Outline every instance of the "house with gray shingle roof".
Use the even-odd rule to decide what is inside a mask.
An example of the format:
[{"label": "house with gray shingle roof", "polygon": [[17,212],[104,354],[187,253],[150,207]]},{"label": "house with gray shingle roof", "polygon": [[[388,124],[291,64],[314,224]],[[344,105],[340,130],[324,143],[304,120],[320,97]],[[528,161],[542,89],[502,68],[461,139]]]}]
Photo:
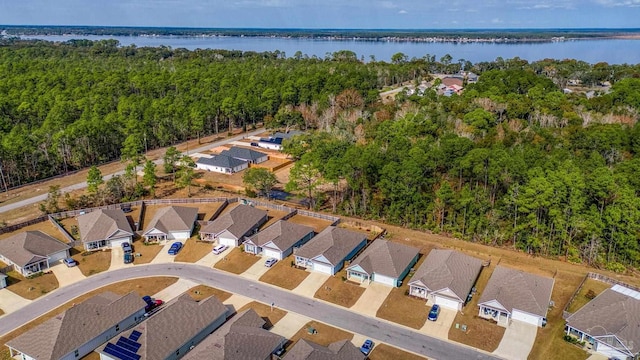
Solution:
[{"label": "house with gray shingle roof", "polygon": [[77,218],[80,237],[83,243],[85,250],[98,250],[106,248],[120,247],[123,242],[131,243],[133,238],[134,233],[129,222],[121,209],[101,209],[82,215]]},{"label": "house with gray shingle roof", "polygon": [[238,246],[244,242],[246,237],[254,234],[268,219],[267,211],[255,208],[248,205],[240,204],[211,222],[201,228],[200,233],[201,240],[217,242],[231,247]]},{"label": "house with gray shingle roof", "polygon": [[200,158],[196,160],[196,168],[198,169],[226,174],[233,174],[248,168],[249,164],[246,160],[239,159],[229,156],[220,154],[213,157],[206,157]]},{"label": "house with gray shingle roof", "polygon": [[314,229],[310,227],[299,224],[288,222],[284,220],[280,220],[249,238],[244,243],[245,252],[277,259],[281,260],[290,255],[293,251],[293,247],[299,247],[309,241],[315,234]]},{"label": "house with gray shingle roof", "polygon": [[417,262],[419,255],[419,249],[414,247],[381,239],[377,239],[366,248],[351,264],[347,269],[347,279],[359,282],[375,282],[395,287],[400,286],[404,278],[409,272],[412,266]]},{"label": "house with gray shingle roof", "polygon": [[221,152],[220,155],[225,155],[234,158],[246,161],[251,164],[258,164],[264,162],[268,160],[268,155],[261,152],[246,148],[234,146],[229,149]]},{"label": "house with gray shingle roof", "polygon": [[436,304],[460,311],[463,307],[482,269],[482,260],[453,250],[434,249],[430,251],[423,263],[416,271],[409,282],[409,295],[426,299]]},{"label": "house with gray shingle roof", "polygon": [[169,206],[158,210],[147,226],[143,234],[145,241],[186,240],[191,236],[198,214],[198,208],[191,207]]},{"label": "house with gray shingle roof", "polygon": [[53,264],[69,256],[70,245],[64,243],[40,231],[25,231],[0,241],[0,260],[8,265],[13,265],[14,270],[25,276],[27,276],[38,273],[50,268]]},{"label": "house with gray shingle roof", "polygon": [[282,360],[363,360],[367,357],[363,353],[348,340],[341,340],[330,344],[326,347],[301,338],[296,343],[284,356]]},{"label": "house with gray shingle roof", "polygon": [[109,342],[97,348],[96,352],[100,354],[100,358],[104,360],[123,360],[121,353],[131,359],[143,360],[180,359],[226,321],[229,311],[225,305],[213,296],[197,302],[187,294],[183,294],[165,304],[162,308],[144,321],[131,328]]},{"label": "house with gray shingle roof", "polygon": [[628,359],[637,359],[640,354],[640,292],[616,284],[613,288],[607,289],[566,319],[566,334],[575,336],[581,341],[585,341],[593,344],[593,349],[609,358]]},{"label": "house with gray shingle roof", "polygon": [[479,317],[496,320],[499,325],[507,326],[512,319],[541,327],[546,324],[546,317],[554,284],[554,279],[540,276],[501,266],[497,266],[494,271],[479,299]]},{"label": "house with gray shingle roof", "polygon": [[74,306],[7,342],[12,357],[21,354],[21,358],[27,360],[37,360],[79,359],[90,353],[104,343],[126,329],[144,319],[145,308],[146,304],[139,295],[133,292],[123,296],[110,292],[104,292]]},{"label": "house with gray shingle roof", "polygon": [[261,360],[272,359],[271,355],[284,347],[288,339],[264,329],[266,322],[252,308],[236,315],[206,338],[183,358],[185,360],[208,359],[206,360],[234,360],[238,359],[247,360]]},{"label": "house with gray shingle roof", "polygon": [[351,259],[362,249],[367,245],[367,238],[365,234],[333,226],[329,226],[309,241],[298,249],[294,249],[295,261],[296,265],[330,275],[334,275],[342,269],[345,261]]}]

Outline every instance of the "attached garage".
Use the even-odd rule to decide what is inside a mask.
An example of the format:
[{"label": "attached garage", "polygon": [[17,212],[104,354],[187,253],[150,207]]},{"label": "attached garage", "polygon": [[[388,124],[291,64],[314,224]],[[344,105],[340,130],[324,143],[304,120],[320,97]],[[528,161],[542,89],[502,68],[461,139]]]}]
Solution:
[{"label": "attached garage", "polygon": [[373,281],[379,283],[390,286],[395,287],[398,281],[394,278],[378,274],[374,274]]},{"label": "attached garage", "polygon": [[626,359],[628,355],[621,352],[617,350],[612,347],[602,343],[603,342],[597,342],[597,344],[596,351],[610,358]]},{"label": "attached garage", "polygon": [[263,248],[263,255],[266,257],[271,258],[275,258],[279,260],[282,260],[282,256],[281,252],[276,250],[265,248]]},{"label": "attached garage", "polygon": [[512,315],[512,319],[515,320],[521,321],[529,324],[541,327],[542,325],[542,317],[535,315],[533,315],[517,310],[514,309]]},{"label": "attached garage", "polygon": [[69,257],[68,249],[63,251],[60,251],[49,255],[49,260],[48,258],[49,265],[51,265],[65,258]]},{"label": "attached garage", "polygon": [[119,248],[121,247],[123,243],[131,243],[131,238],[129,237],[120,237],[122,238],[111,239],[110,242],[110,247],[113,248]]},{"label": "attached garage", "polygon": [[313,270],[316,271],[323,273],[330,274],[328,275],[333,275],[333,270],[332,266],[318,263],[317,262],[313,262]]},{"label": "attached garage", "polygon": [[461,308],[461,303],[457,300],[442,296],[436,295],[434,297],[434,302],[439,305],[443,307],[449,308],[457,311],[462,309]]},{"label": "attached garage", "polygon": [[191,231],[171,231],[169,235],[169,239],[181,240],[185,240],[191,237]]},{"label": "attached garage", "polygon": [[227,237],[219,237],[218,240],[219,244],[225,245],[231,247],[235,247],[236,245],[236,239]]}]

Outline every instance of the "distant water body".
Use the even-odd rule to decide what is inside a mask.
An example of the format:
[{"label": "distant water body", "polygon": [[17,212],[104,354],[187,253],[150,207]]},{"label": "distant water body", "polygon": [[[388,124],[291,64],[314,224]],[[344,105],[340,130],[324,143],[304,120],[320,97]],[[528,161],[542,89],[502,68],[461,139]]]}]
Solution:
[{"label": "distant water body", "polygon": [[124,46],[134,44],[139,47],[149,47],[168,46],[172,48],[201,49],[219,49],[263,52],[280,50],[290,57],[298,51],[309,56],[324,58],[327,54],[342,50],[351,50],[366,61],[370,61],[372,55],[378,61],[390,61],[392,55],[401,52],[411,58],[419,58],[428,54],[433,55],[438,59],[446,54],[450,54],[454,60],[463,59],[474,63],[494,60],[499,57],[506,59],[518,57],[530,61],[546,59],[575,59],[591,63],[606,62],[610,64],[640,64],[640,40],[617,39],[587,40],[569,40],[554,42],[528,43],[521,42],[501,43],[474,42],[470,43],[438,42],[410,42],[347,40],[327,40],[300,38],[290,38],[242,37],[238,36],[222,37],[176,36],[118,36],[40,35],[38,36],[22,36],[23,39],[39,39],[51,41],[67,41],[73,39],[87,39],[91,40],[116,39]]}]

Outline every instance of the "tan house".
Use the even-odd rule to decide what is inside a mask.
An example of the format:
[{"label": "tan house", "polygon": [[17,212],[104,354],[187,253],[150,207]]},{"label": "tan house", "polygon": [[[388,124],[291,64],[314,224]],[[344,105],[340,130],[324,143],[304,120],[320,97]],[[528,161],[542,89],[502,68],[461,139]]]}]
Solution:
[{"label": "tan house", "polygon": [[426,299],[436,304],[459,311],[462,309],[482,269],[482,260],[453,250],[432,249],[421,266],[416,271],[409,283],[409,295]]},{"label": "tan house", "polygon": [[540,276],[501,266],[497,266],[483,291],[479,300],[479,317],[496,320],[499,325],[507,326],[512,319],[541,327],[546,325],[546,317],[554,284],[554,279]]},{"label": "tan house", "polygon": [[12,357],[19,355],[22,360],[73,360],[82,358],[122,331],[144,319],[145,308],[146,304],[139,295],[133,292],[123,296],[110,292],[104,292],[72,307],[6,343]]},{"label": "tan house", "polygon": [[275,352],[283,348],[288,339],[264,329],[266,322],[252,309],[248,309],[234,316],[223,325],[206,338],[183,358],[184,360],[215,359],[270,360]]},{"label": "tan house", "polygon": [[294,250],[296,265],[307,268],[311,270],[327,274],[334,275],[343,268],[344,262],[354,257],[367,243],[367,239],[365,234],[333,226],[329,226],[304,245],[299,248]]},{"label": "tan house", "polygon": [[375,282],[395,287],[401,286],[402,281],[409,272],[412,266],[417,262],[419,255],[419,249],[414,247],[381,239],[377,239],[366,248],[347,268],[347,279],[359,282]]},{"label": "tan house", "polygon": [[327,360],[363,360],[367,357],[363,353],[348,340],[341,340],[330,344],[326,347],[301,338],[296,343],[285,355],[282,359],[285,360],[314,360],[318,359]]},{"label": "tan house", "polygon": [[146,360],[177,359],[181,358],[226,321],[229,311],[226,306],[213,296],[197,302],[186,293],[184,293],[168,303],[156,313],[148,318],[97,349],[101,360]]},{"label": "tan house", "polygon": [[277,259],[281,260],[288,256],[293,252],[293,248],[301,246],[310,240],[315,234],[314,229],[310,227],[299,224],[288,222],[284,220],[280,220],[249,238],[244,243],[245,252]]},{"label": "tan house", "polygon": [[232,247],[238,246],[245,241],[245,237],[255,234],[260,226],[268,221],[267,211],[255,208],[251,206],[242,204],[237,206],[201,228],[200,233],[201,240],[215,242]]},{"label": "tan house", "polygon": [[120,247],[122,243],[131,243],[133,239],[134,233],[129,222],[121,209],[106,209],[102,210],[98,210],[82,215],[77,218],[80,237],[83,243],[85,250],[98,250],[106,248]]},{"label": "tan house", "polygon": [[8,265],[13,265],[14,269],[25,277],[48,269],[55,263],[69,256],[70,245],[64,243],[40,231],[25,231],[0,241],[0,260]]},{"label": "tan house", "polygon": [[158,210],[144,231],[143,236],[147,242],[171,240],[185,240],[190,238],[196,222],[198,214],[198,208],[191,207],[169,206]]}]

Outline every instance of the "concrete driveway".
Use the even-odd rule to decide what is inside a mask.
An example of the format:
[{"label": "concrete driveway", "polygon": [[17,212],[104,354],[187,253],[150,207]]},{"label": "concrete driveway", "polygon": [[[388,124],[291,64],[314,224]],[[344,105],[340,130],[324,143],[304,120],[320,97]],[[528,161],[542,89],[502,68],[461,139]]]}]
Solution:
[{"label": "concrete driveway", "polygon": [[312,320],[305,316],[292,312],[288,312],[285,316],[276,323],[269,331],[282,336],[289,339],[295,334],[306,324]]},{"label": "concrete driveway", "polygon": [[[171,285],[155,294],[152,295],[153,298],[159,299],[167,302],[173,299],[192,288],[199,284],[188,279],[179,278],[177,282]],[[139,294],[143,296],[147,294]]]},{"label": "concrete driveway", "polygon": [[316,292],[324,283],[328,279],[330,275],[312,271],[297,287],[291,291],[297,294],[308,297],[313,298]]},{"label": "concrete driveway", "polygon": [[366,287],[365,291],[350,309],[352,310],[368,316],[376,317],[377,311],[383,303],[391,291],[392,287],[373,282],[367,285],[360,285]]},{"label": "concrete driveway", "polygon": [[510,325],[508,326],[498,347],[492,354],[508,359],[517,360],[526,360],[533,346],[537,333],[537,326],[531,325],[520,321],[512,320]]},{"label": "concrete driveway", "polygon": [[[152,264],[165,263],[173,263],[175,260],[175,255],[169,255],[168,252],[169,249],[174,242],[178,242],[177,240],[170,240],[172,241],[168,241],[163,245],[161,250],[151,262]],[[178,241],[180,242],[184,244],[184,242],[182,241]]]},{"label": "concrete driveway", "polygon": [[[127,264],[124,263],[124,252],[122,248],[120,247],[113,247],[111,250],[111,261],[109,270],[113,270],[123,268],[130,267],[134,265],[133,263]],[[135,259],[134,257],[134,261],[135,263]]]},{"label": "concrete driveway", "polygon": [[[455,310],[444,307],[441,307],[440,313],[436,322],[427,320],[423,326],[419,331],[425,334],[442,339],[448,339],[448,334],[451,327],[454,321],[457,312]],[[430,309],[433,303],[427,303],[428,310]]]},{"label": "concrete driveway", "polygon": [[56,277],[58,281],[60,287],[69,285],[86,278],[87,277],[83,275],[78,266],[72,267],[68,267],[64,264],[60,263],[50,267],[50,269]]},{"label": "concrete driveway", "polygon": [[252,299],[241,295],[235,294],[234,294],[222,303],[226,305],[232,305],[235,310],[236,311],[248,303],[252,301]]},{"label": "concrete driveway", "polygon": [[0,290],[0,308],[4,311],[5,315],[13,312],[20,309],[25,306],[31,303],[32,301],[24,298],[12,292],[6,288]]},{"label": "concrete driveway", "polygon": [[226,249],[225,251],[220,254],[217,255],[212,252],[210,252],[201,259],[195,262],[196,265],[199,265],[209,267],[213,267],[218,261],[222,260],[229,250],[230,249]]},{"label": "concrete driveway", "polygon": [[239,275],[246,279],[257,280],[268,271],[272,269],[264,266],[264,262],[268,259],[262,256],[259,261],[254,264],[244,272]]}]

